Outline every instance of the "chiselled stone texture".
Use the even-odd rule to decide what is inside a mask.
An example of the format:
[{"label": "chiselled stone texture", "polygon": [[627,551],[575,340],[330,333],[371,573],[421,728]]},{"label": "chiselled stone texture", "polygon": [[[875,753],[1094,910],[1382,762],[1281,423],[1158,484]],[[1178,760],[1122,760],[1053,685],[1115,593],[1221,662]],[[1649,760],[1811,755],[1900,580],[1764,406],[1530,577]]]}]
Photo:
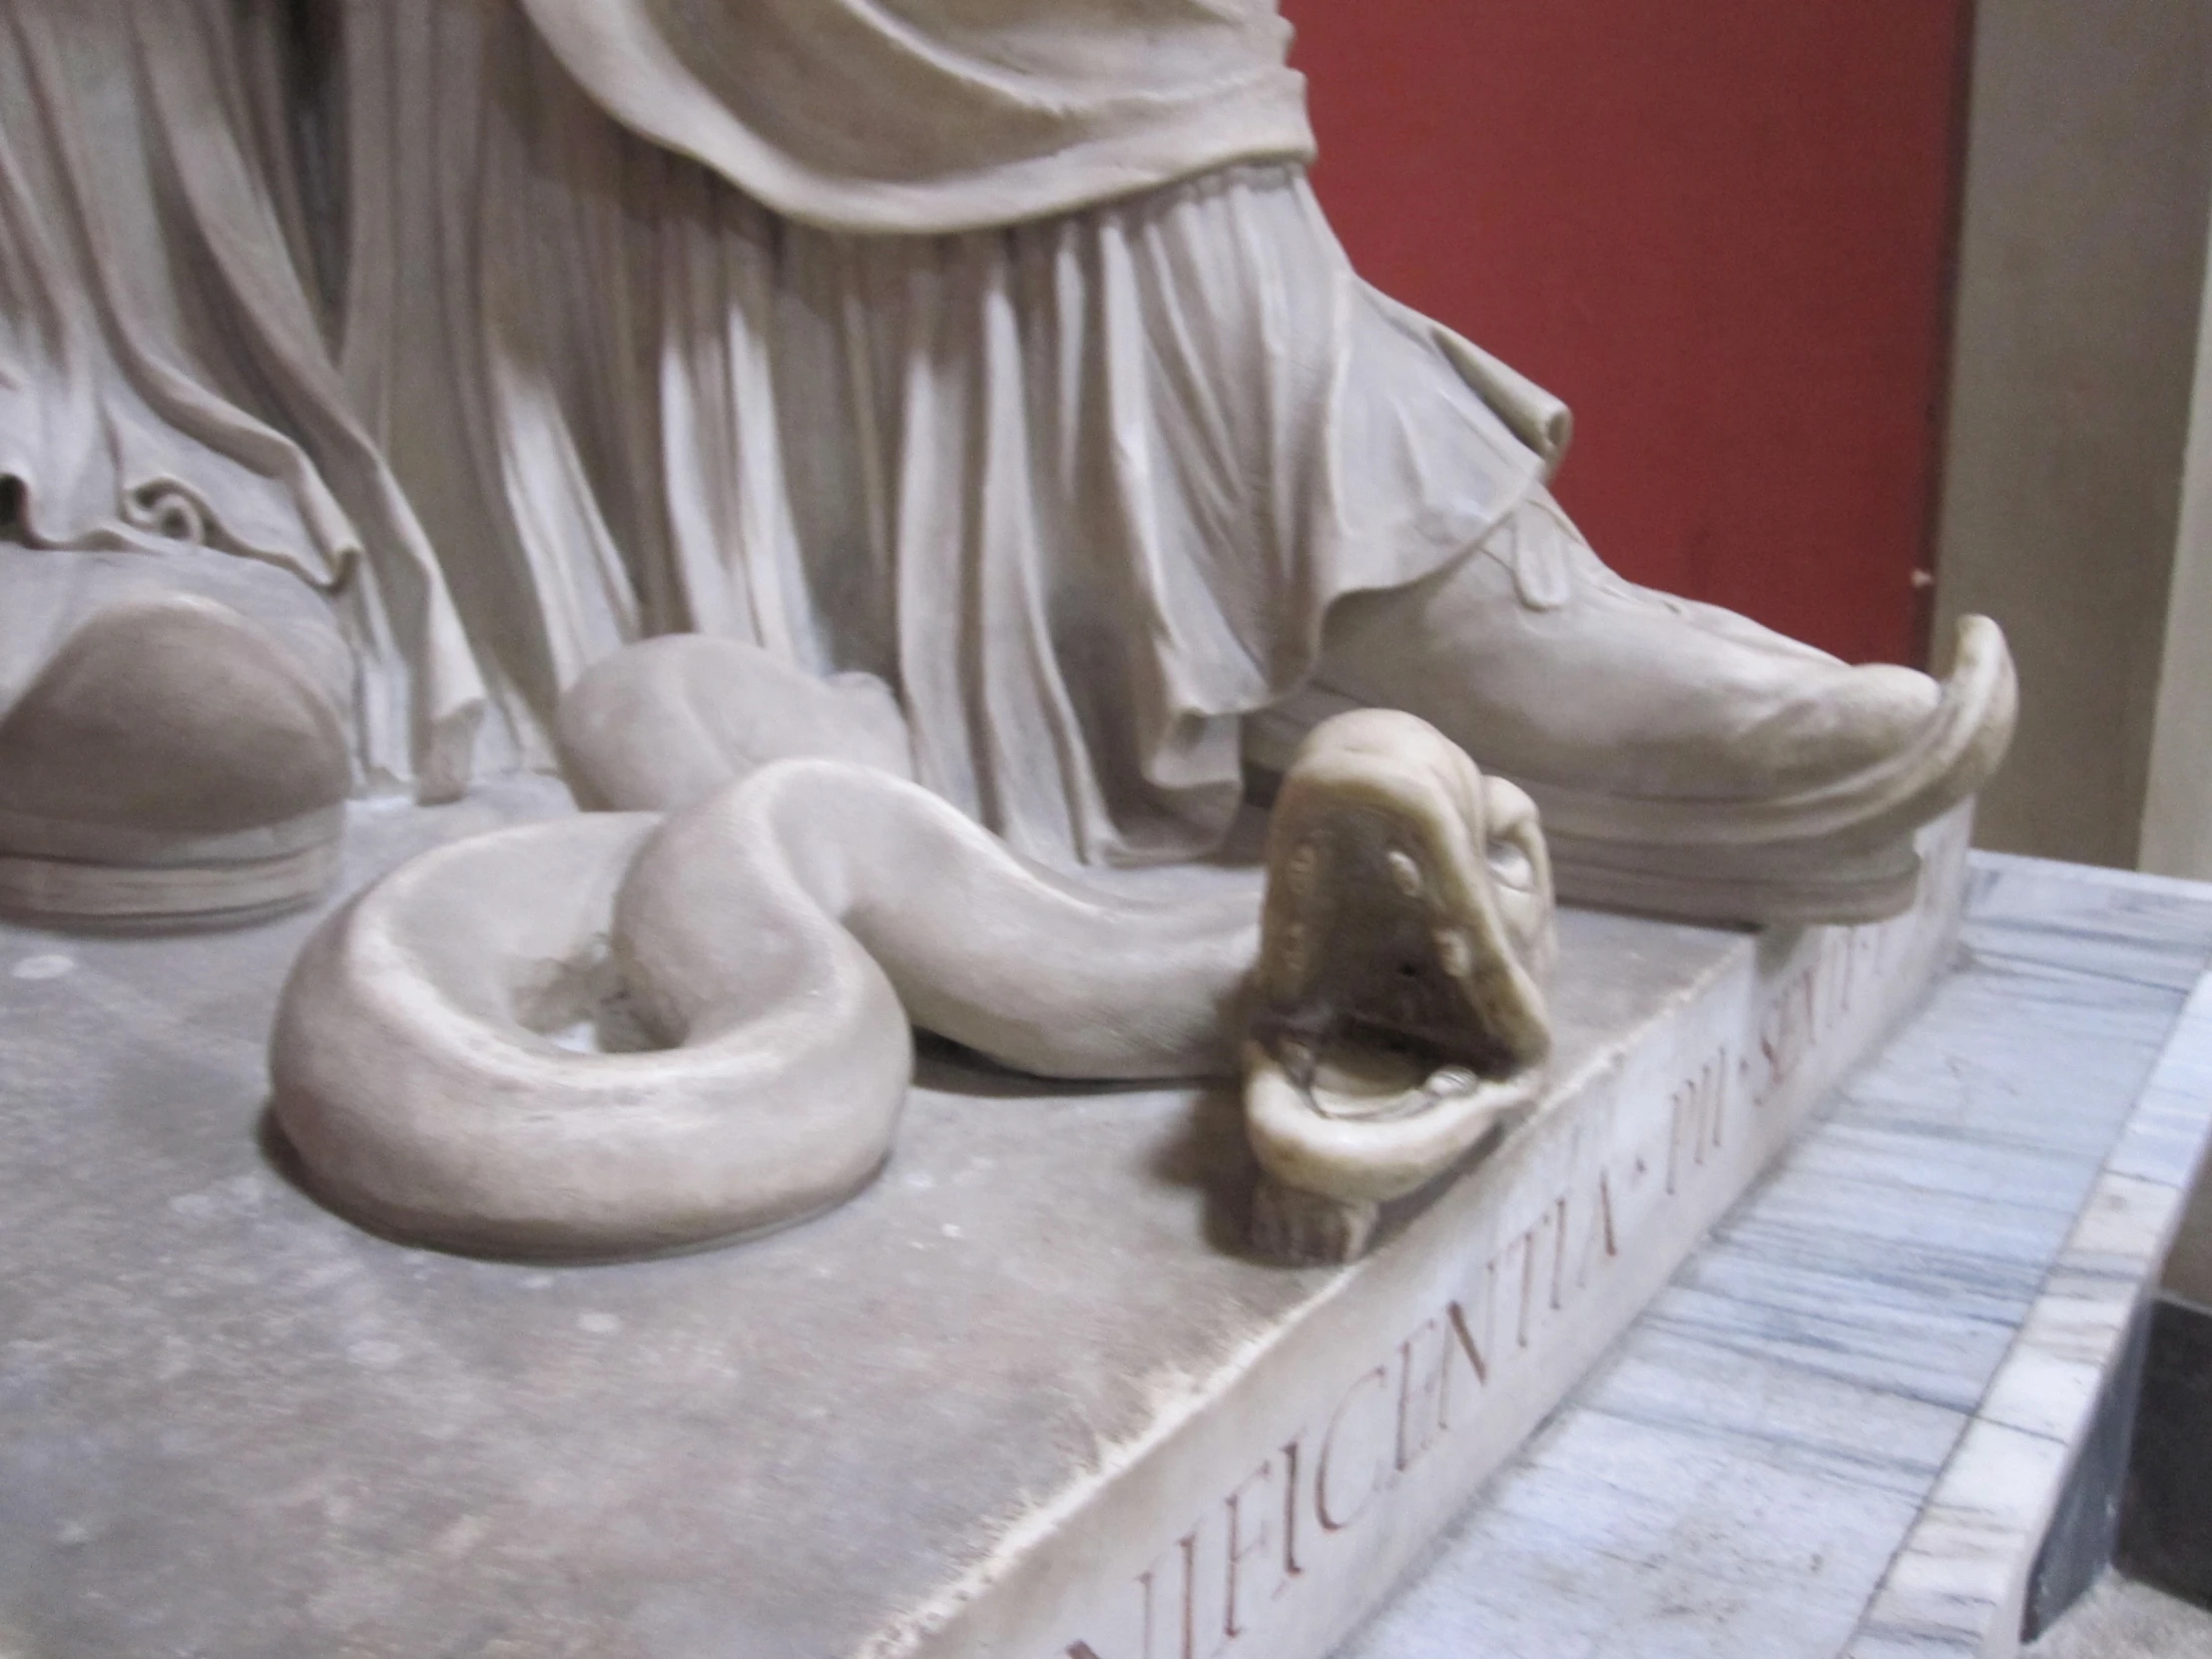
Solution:
[{"label": "chiselled stone texture", "polygon": [[[1562,914],[1554,1107],[1485,1164],[1386,1213],[1375,1255],[1348,1270],[1279,1271],[1239,1256],[1252,1173],[1231,1091],[1057,1089],[930,1059],[885,1175],[844,1209],[742,1249],[626,1266],[546,1270],[411,1251],[360,1232],[288,1185],[259,1142],[269,1010],[308,916],[201,938],[108,939],[0,932],[0,1634],[29,1652],[468,1653],[683,1659],[696,1655],[1084,1654],[1129,1659],[1196,1651],[1289,1658],[1326,1653],[1595,1358],[1949,948],[1943,888],[1959,871],[1953,824],[1929,906],[1880,928],[1745,935],[1582,912]],[[347,838],[353,883],[428,842],[559,806],[510,796],[444,810],[357,806]]]}]

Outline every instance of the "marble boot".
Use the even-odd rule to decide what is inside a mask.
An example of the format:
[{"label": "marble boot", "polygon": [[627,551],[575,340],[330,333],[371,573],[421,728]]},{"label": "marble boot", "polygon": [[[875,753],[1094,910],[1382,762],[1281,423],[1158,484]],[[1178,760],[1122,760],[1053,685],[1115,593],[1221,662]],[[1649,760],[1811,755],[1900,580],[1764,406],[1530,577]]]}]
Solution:
[{"label": "marble boot", "polygon": [[242,920],[307,900],[325,888],[336,872],[351,764],[340,714],[312,667],[275,629],[212,597],[132,582],[92,602],[0,717],[0,908],[29,919],[60,924],[171,925]]},{"label": "marble boot", "polygon": [[1522,784],[1540,805],[1562,898],[1720,921],[1858,922],[1896,914],[1911,904],[1919,878],[1913,831],[1979,789],[2003,758],[2016,714],[2016,683],[2001,633],[1983,617],[1963,621],[1946,681],[1889,665],[1853,667],[1720,608],[1672,598],[1628,583],[1603,566],[1549,496],[1538,491],[1472,554],[1418,585],[1345,600],[1330,614],[1318,690],[1256,722],[1247,749],[1259,766],[1281,765],[1298,730],[1349,702],[1404,709],[1432,722],[1484,767]]}]

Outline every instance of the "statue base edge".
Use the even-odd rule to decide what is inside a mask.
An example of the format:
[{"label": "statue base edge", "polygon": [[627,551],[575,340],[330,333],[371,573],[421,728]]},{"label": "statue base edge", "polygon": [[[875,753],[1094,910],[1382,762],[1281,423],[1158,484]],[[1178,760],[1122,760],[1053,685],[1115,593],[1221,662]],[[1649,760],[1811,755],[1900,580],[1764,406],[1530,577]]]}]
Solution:
[{"label": "statue base edge", "polygon": [[[1372,1255],[1349,1267],[1283,1271],[1240,1254],[1254,1175],[1230,1089],[1069,1090],[927,1058],[892,1163],[876,1186],[833,1214],[753,1245],[667,1261],[553,1271],[410,1251],[357,1232],[288,1186],[255,1145],[268,1010],[308,915],[198,939],[91,940],[0,927],[10,1088],[0,1098],[0,1260],[8,1267],[6,1520],[22,1546],[0,1562],[0,1634],[37,1651],[128,1651],[149,1635],[246,1659],[304,1651],[592,1653],[600,1659],[796,1654],[1320,1659],[1374,1605],[1662,1285],[1679,1261],[1940,969],[1956,933],[1967,830],[1963,813],[1931,830],[1921,903],[1880,926],[1727,932],[1591,913],[1565,914],[1552,1100],[1492,1155],[1384,1211]],[[489,795],[449,809],[355,807],[348,883],[431,840],[558,809],[555,800]]]}]

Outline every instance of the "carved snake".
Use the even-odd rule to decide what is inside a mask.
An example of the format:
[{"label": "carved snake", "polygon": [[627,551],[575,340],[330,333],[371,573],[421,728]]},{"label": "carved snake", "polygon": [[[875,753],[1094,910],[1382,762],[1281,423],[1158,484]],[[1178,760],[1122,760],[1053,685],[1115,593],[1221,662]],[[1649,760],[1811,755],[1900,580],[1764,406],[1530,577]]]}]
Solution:
[{"label": "carved snake", "polygon": [[[1266,1167],[1325,1201],[1369,1203],[1426,1180],[1527,1099],[1546,1035],[1538,980],[1549,950],[1551,897],[1532,808],[1412,717],[1370,711],[1329,722],[1284,787],[1263,933],[1256,891],[1163,905],[1099,891],[1032,865],[938,797],[876,765],[810,757],[769,761],[673,815],[615,811],[497,831],[422,854],[369,887],[316,930],[285,984],[272,1046],[273,1112],[311,1186],[341,1212],[394,1237],[468,1253],[589,1259],[685,1249],[780,1225],[835,1204],[868,1181],[887,1155],[911,1074],[913,1024],[1041,1077],[1130,1080],[1252,1074],[1253,1143]],[[644,789],[672,792],[665,767]]]},{"label": "carved snake", "polygon": [[[878,771],[827,760],[775,762],[676,817],[610,813],[497,831],[418,856],[341,909],[310,939],[285,988],[273,1044],[274,1113],[317,1190],[343,1211],[396,1236],[461,1251],[593,1257],[676,1249],[773,1226],[834,1204],[869,1179],[886,1154],[911,1072],[910,1021],[1042,1076],[1140,1079],[1234,1072],[1237,1001],[1257,947],[1257,904],[1250,899],[1164,906],[1109,899],[1027,864],[937,797]],[[575,1052],[554,1035],[595,1014],[603,1029],[628,1024],[637,1052]]]}]

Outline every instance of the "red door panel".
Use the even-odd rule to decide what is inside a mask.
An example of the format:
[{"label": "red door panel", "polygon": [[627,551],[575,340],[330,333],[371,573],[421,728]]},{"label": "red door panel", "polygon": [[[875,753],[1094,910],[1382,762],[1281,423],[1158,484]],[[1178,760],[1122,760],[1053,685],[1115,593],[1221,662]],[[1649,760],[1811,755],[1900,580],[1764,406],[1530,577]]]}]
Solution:
[{"label": "red door panel", "polygon": [[1913,580],[1931,545],[1956,166],[1954,136],[1970,10],[1964,0],[1288,0],[1323,151],[1315,185],[1362,272],[1381,288],[1453,325],[1571,402],[1578,434],[1558,491],[1607,560],[1636,580],[1729,605],[1854,660],[1916,660],[1923,594]]}]

